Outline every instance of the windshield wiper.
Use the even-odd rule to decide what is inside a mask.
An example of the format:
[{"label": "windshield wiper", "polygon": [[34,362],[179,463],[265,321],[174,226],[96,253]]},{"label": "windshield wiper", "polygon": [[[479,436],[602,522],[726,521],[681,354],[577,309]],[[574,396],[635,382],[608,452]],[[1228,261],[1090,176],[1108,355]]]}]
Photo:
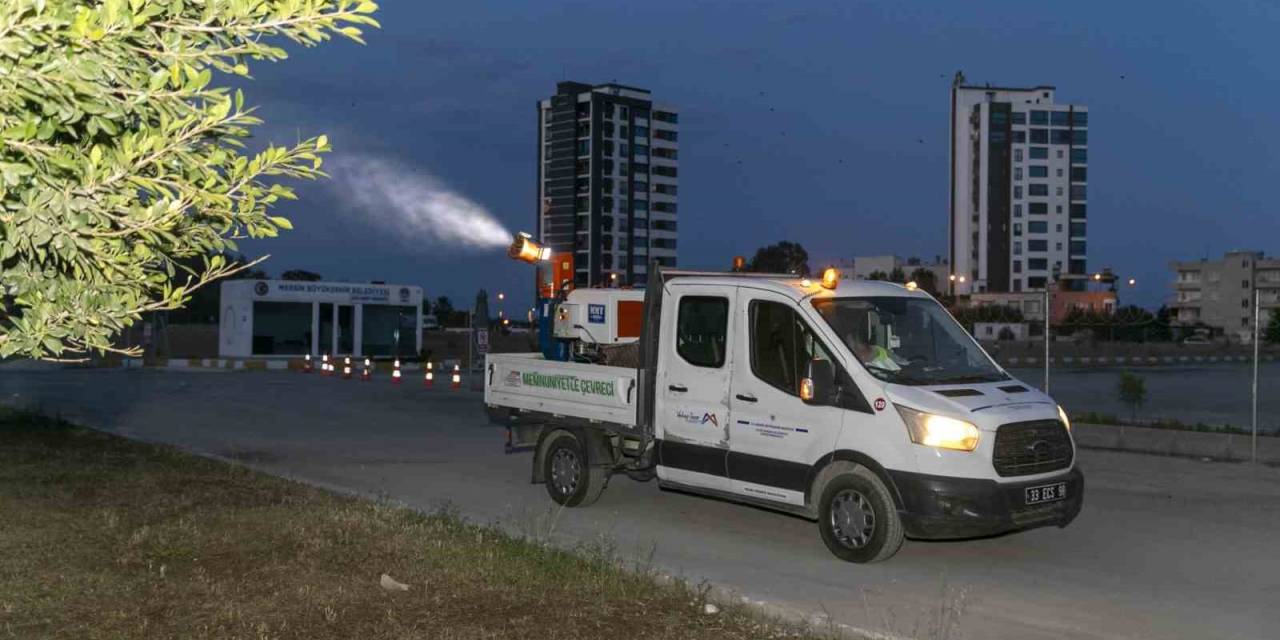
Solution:
[{"label": "windshield wiper", "polygon": [[931,381],[908,375],[901,369],[891,369],[871,364],[864,363],[864,365],[869,371],[882,373],[887,380],[891,382],[912,385],[921,385],[932,384]]},{"label": "windshield wiper", "polygon": [[1010,379],[1007,375],[994,374],[975,374],[956,376],[945,378],[941,378],[935,381],[934,384],[951,384],[968,383],[995,382],[1004,381]]}]

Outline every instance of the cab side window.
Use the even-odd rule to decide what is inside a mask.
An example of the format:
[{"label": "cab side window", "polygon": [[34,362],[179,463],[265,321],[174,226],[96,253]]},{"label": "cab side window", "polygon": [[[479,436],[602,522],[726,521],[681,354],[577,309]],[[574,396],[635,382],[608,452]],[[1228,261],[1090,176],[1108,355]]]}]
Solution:
[{"label": "cab side window", "polygon": [[764,301],[752,301],[750,308],[750,351],[752,372],[761,380],[791,395],[799,396],[799,381],[804,375],[809,361],[813,359],[832,361],[831,357],[792,308],[783,304]]},{"label": "cab side window", "polygon": [[727,298],[703,296],[685,296],[680,299],[678,311],[676,339],[676,351],[685,361],[695,366],[711,368],[721,368],[725,362],[729,303]]}]

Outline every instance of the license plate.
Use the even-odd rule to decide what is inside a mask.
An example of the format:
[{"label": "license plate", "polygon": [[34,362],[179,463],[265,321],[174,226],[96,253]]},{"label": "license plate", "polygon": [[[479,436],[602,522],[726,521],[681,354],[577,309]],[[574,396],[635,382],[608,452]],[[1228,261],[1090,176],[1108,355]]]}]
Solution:
[{"label": "license plate", "polygon": [[1067,485],[1064,481],[1056,483],[1024,488],[1025,505],[1031,505],[1057,501],[1065,499],[1067,492]]}]

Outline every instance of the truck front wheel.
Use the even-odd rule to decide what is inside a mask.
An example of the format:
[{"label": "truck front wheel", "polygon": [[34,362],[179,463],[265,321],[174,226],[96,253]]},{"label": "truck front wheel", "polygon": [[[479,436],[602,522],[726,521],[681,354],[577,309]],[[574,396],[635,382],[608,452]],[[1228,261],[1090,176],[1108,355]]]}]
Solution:
[{"label": "truck front wheel", "polygon": [[855,472],[842,474],[828,482],[821,496],[818,525],[823,541],[831,552],[842,560],[860,563],[878,562],[894,555],[901,547],[904,537],[904,530],[891,495],[882,481],[870,470],[860,467]]},{"label": "truck front wheel", "polygon": [[585,453],[585,449],[579,439],[569,432],[554,435],[543,456],[543,475],[548,493],[555,502],[566,507],[588,506],[596,501],[603,491],[607,481],[606,468],[591,465]]}]

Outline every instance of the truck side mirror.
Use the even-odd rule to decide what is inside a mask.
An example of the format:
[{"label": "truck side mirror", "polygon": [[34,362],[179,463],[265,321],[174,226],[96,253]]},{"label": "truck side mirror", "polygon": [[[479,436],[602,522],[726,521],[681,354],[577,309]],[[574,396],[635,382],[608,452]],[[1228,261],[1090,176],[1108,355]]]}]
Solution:
[{"label": "truck side mirror", "polygon": [[835,379],[833,365],[829,360],[811,359],[808,364],[805,376],[800,382],[800,397],[806,403],[812,405],[828,405],[833,404],[835,396]]}]

